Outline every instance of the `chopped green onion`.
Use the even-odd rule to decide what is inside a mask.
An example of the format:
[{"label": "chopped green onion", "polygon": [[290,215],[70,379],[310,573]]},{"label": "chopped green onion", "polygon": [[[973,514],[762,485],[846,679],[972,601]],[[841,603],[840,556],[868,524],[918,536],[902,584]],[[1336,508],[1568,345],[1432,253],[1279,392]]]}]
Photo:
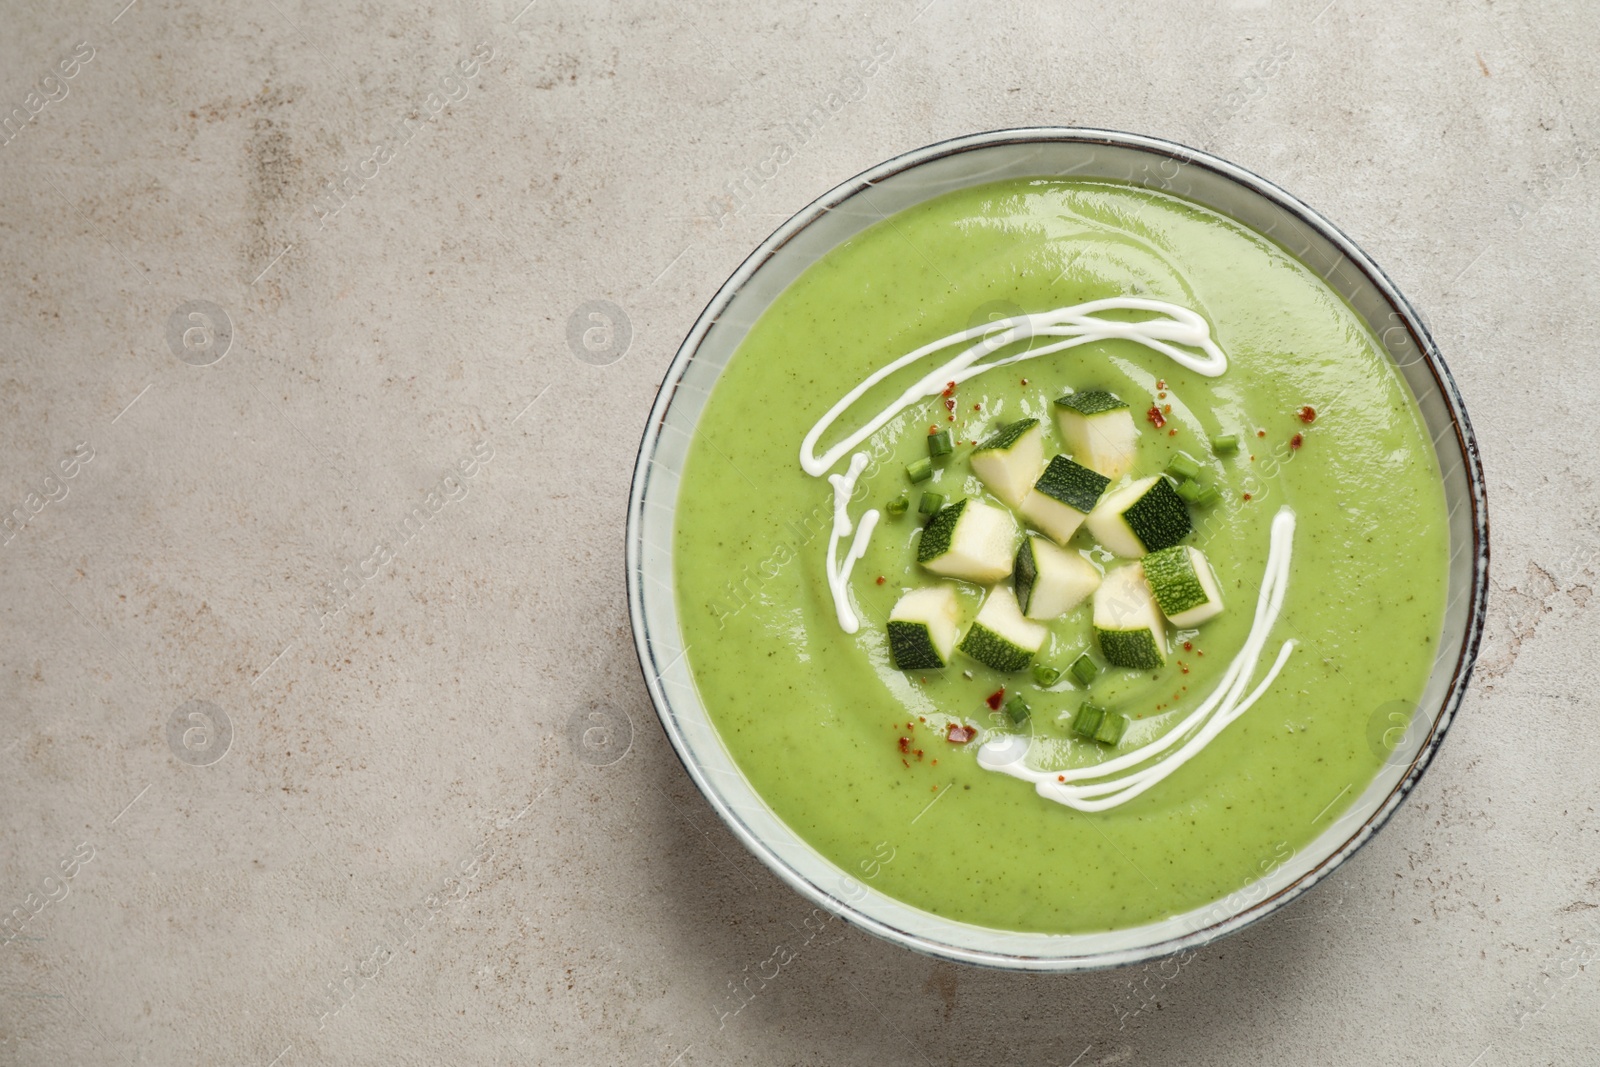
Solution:
[{"label": "chopped green onion", "polygon": [[1213,452],[1218,456],[1236,453],[1238,449],[1238,436],[1233,434],[1210,436],[1210,445]]},{"label": "chopped green onion", "polygon": [[1032,669],[1034,681],[1040,688],[1048,688],[1056,684],[1061,679],[1061,671],[1043,664],[1035,664]]},{"label": "chopped green onion", "polygon": [[1085,652],[1069,667],[1069,672],[1073,679],[1081,686],[1086,688],[1095,680],[1099,672],[1098,664]]},{"label": "chopped green onion", "polygon": [[930,458],[939,458],[950,454],[953,450],[953,436],[949,428],[928,436],[928,450]]},{"label": "chopped green onion", "polygon": [[1107,712],[1103,717],[1093,735],[1094,740],[1107,745],[1115,745],[1120,742],[1129,724],[1129,719],[1124,715],[1118,712]]},{"label": "chopped green onion", "polygon": [[931,459],[923,458],[906,465],[906,473],[911,482],[915,484],[928,480],[933,475],[933,467]]},{"label": "chopped green onion", "polygon": [[1203,506],[1212,504],[1220,499],[1220,495],[1214,486],[1207,486],[1203,487],[1197,482],[1182,482],[1177,486],[1176,491],[1181,498],[1190,503]]},{"label": "chopped green onion", "polygon": [[1013,695],[1004,703],[1004,709],[1014,724],[1019,724],[1028,719],[1031,712],[1031,708],[1020,695]]},{"label": "chopped green onion", "polygon": [[1187,481],[1191,481],[1197,478],[1201,472],[1201,467],[1197,461],[1185,453],[1180,452],[1169,461],[1165,472],[1172,476],[1181,483]]},{"label": "chopped green onion", "polygon": [[888,502],[885,509],[888,516],[892,519],[897,519],[905,515],[909,509],[909,500],[907,495],[903,493],[900,496]]},{"label": "chopped green onion", "polygon": [[923,492],[919,506],[919,513],[925,516],[931,516],[938,512],[943,506],[945,498],[943,494],[932,492]]},{"label": "chopped green onion", "polygon": [[1102,721],[1106,714],[1104,710],[1088,702],[1084,702],[1080,706],[1073,719],[1071,726],[1072,732],[1085,739],[1094,739],[1096,732],[1100,728]]}]

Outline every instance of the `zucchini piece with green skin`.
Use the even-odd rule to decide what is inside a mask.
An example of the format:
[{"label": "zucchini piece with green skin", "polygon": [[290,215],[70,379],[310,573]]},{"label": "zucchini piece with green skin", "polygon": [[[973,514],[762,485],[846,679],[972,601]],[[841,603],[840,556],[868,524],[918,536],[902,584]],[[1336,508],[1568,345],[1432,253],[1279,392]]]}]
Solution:
[{"label": "zucchini piece with green skin", "polygon": [[954,589],[947,585],[909,591],[899,599],[890,613],[887,629],[892,661],[896,669],[904,671],[940,669],[947,665],[954,649],[959,629],[960,608]]},{"label": "zucchini piece with green skin", "polygon": [[1044,464],[1042,430],[1037,419],[1027,418],[1003,426],[977,445],[970,458],[970,468],[995,497],[1010,507],[1018,507]]},{"label": "zucchini piece with green skin", "polygon": [[1114,481],[1132,469],[1136,458],[1138,431],[1128,405],[1111,393],[1097,390],[1084,390],[1059,398],[1054,402],[1059,430],[1071,453],[1082,463]]},{"label": "zucchini piece with green skin", "polygon": [[1007,511],[970,497],[939,509],[928,521],[922,532],[918,548],[918,562],[931,573],[987,585],[1011,575],[1017,531],[1015,522]]},{"label": "zucchini piece with green skin", "polygon": [[1147,582],[1158,605],[1167,619],[1180,628],[1193,628],[1221,613],[1224,607],[1218,583],[1206,557],[1199,549],[1187,546],[1175,546],[1148,554],[1142,561]]},{"label": "zucchini piece with green skin", "polygon": [[1185,503],[1168,480],[1160,476],[1151,476],[1130,483],[1104,496],[1086,520],[1089,531],[1102,546],[1118,556],[1134,558],[1177,544],[1192,531],[1192,523]]},{"label": "zucchini piece with green skin", "polygon": [[1030,535],[1025,536],[1016,556],[1013,573],[1014,587],[1019,605],[1027,618],[1038,620],[1053,619],[1075,608],[1092,594],[1101,582],[1100,572],[1080,555],[1059,547],[1045,539]]},{"label": "zucchini piece with green skin", "polygon": [[1164,619],[1144,576],[1142,564],[1135,563],[1108,572],[1094,596],[1093,624],[1103,657],[1114,666],[1135,669],[1151,669],[1163,666],[1167,653]]},{"label": "zucchini piece with green skin", "polygon": [[998,585],[992,588],[958,647],[967,656],[992,669],[1003,672],[1015,672],[1027,668],[1049,634],[1045,627],[1024,617],[1010,586]]},{"label": "zucchini piece with green skin", "polygon": [[1110,482],[1105,476],[1061,454],[1053,458],[1022,501],[1019,510],[1030,523],[1060,544],[1065,545],[1096,506]]}]

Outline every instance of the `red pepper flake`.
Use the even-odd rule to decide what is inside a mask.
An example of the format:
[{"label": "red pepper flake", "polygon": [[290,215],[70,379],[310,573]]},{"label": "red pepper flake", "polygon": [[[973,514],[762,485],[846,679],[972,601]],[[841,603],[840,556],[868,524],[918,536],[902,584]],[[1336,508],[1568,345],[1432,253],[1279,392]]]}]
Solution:
[{"label": "red pepper flake", "polygon": [[936,758],[930,761],[931,765],[937,765],[937,760]]},{"label": "red pepper flake", "polygon": [[1176,436],[1178,431],[1175,429],[1168,430],[1169,436]]},{"label": "red pepper flake", "polygon": [[938,431],[936,425],[930,425],[928,433],[929,433],[929,436],[935,435]]},{"label": "red pepper flake", "polygon": [[955,407],[955,402],[953,398],[946,398],[945,405],[948,411],[953,411]]},{"label": "red pepper flake", "polygon": [[1065,781],[1064,775],[1058,775],[1058,782],[1064,783]]},{"label": "red pepper flake", "polygon": [[1263,429],[1257,431],[1257,438],[1266,438],[1266,431]]},{"label": "red pepper flake", "polygon": [[1005,689],[1003,686],[1001,688],[986,698],[986,702],[992,710],[999,710],[1004,699]]},{"label": "red pepper flake", "polygon": [[1165,425],[1166,420],[1160,409],[1153,404],[1146,414],[1148,419],[1154,427],[1159,429]]},{"label": "red pepper flake", "polygon": [[948,727],[946,736],[948,741],[959,744],[965,744],[972,740],[976,732],[974,728],[958,724],[952,724]]},{"label": "red pepper flake", "polygon": [[1158,379],[1156,383],[1158,390],[1166,390],[1166,384],[1164,379]]},{"label": "red pepper flake", "polygon": [[1252,494],[1248,492],[1242,494],[1242,499],[1245,501],[1250,501],[1252,498]]},{"label": "red pepper flake", "polygon": [[1029,384],[1028,379],[1024,378],[1020,380],[1021,386],[1025,387]]},{"label": "red pepper flake", "polygon": [[876,580],[876,584],[881,585],[885,584],[886,580],[884,576],[878,576]]},{"label": "red pepper flake", "polygon": [[1157,399],[1167,399],[1167,394],[1163,391],[1157,393]]},{"label": "red pepper flake", "polygon": [[947,397],[952,396],[955,392],[957,383],[954,381],[949,381],[946,387],[943,391],[943,395]]},{"label": "red pepper flake", "polygon": [[919,715],[918,721],[926,725],[926,718]]},{"label": "red pepper flake", "polygon": [[982,407],[981,403],[975,403],[973,409],[975,411],[981,411]]},{"label": "red pepper flake", "polygon": [[909,768],[909,762],[902,757],[902,761],[903,766]]},{"label": "red pepper flake", "polygon": [[1190,668],[1186,665],[1179,661],[1179,665],[1183,674],[1187,674],[1190,673]]},{"label": "red pepper flake", "polygon": [[953,414],[949,416],[948,415],[948,420],[952,422],[956,420]]},{"label": "red pepper flake", "polygon": [[910,746],[911,739],[905,735],[898,738],[899,750],[904,754],[909,755],[911,751]]},{"label": "red pepper flake", "polygon": [[1299,410],[1298,416],[1303,423],[1310,424],[1315,420],[1317,413],[1313,407],[1306,405]]},{"label": "red pepper flake", "polygon": [[920,760],[924,757],[924,750],[920,749],[916,749],[915,752],[916,757]]},{"label": "red pepper flake", "polygon": [[1197,655],[1203,657],[1205,654],[1203,650],[1197,651]]},{"label": "red pepper flake", "polygon": [[1172,410],[1172,405],[1168,404],[1163,406],[1163,414],[1170,414]]},{"label": "red pepper flake", "polygon": [[1297,432],[1290,440],[1290,447],[1294,450],[1298,450],[1303,445],[1304,441],[1303,435]]},{"label": "red pepper flake", "polygon": [[1192,641],[1185,641],[1183,644],[1183,648],[1187,651],[1193,651],[1193,646]]}]

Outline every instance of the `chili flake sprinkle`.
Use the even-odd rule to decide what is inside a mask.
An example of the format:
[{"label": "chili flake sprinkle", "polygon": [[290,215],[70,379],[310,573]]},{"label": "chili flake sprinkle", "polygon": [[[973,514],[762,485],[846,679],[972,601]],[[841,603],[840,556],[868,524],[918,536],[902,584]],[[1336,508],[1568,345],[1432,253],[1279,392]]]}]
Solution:
[{"label": "chili flake sprinkle", "polygon": [[1242,499],[1245,501],[1250,501],[1252,498],[1252,494],[1247,492],[1242,494]]},{"label": "chili flake sprinkle", "polygon": [[1305,405],[1299,410],[1298,416],[1303,423],[1310,424],[1315,420],[1317,414],[1314,408],[1309,405]]},{"label": "chili flake sprinkle", "polygon": [[1165,426],[1166,420],[1161,410],[1156,406],[1152,405],[1146,414],[1147,419],[1155,427],[1159,429]]},{"label": "chili flake sprinkle", "polygon": [[998,710],[1003,702],[1006,689],[1002,686],[1001,688],[987,697],[986,702],[992,710]]},{"label": "chili flake sprinkle", "polygon": [[1297,432],[1289,441],[1291,449],[1297,450],[1303,445],[1304,441],[1303,435]]},{"label": "chili flake sprinkle", "polygon": [[951,724],[947,730],[946,736],[948,741],[959,744],[965,744],[972,740],[976,732],[973,728],[959,724]]},{"label": "chili flake sprinkle", "polygon": [[879,576],[876,580],[876,584],[881,585],[885,584],[886,580],[884,576]]},{"label": "chili flake sprinkle", "polygon": [[945,404],[947,411],[953,411],[955,407],[955,402],[953,398],[946,397]]}]

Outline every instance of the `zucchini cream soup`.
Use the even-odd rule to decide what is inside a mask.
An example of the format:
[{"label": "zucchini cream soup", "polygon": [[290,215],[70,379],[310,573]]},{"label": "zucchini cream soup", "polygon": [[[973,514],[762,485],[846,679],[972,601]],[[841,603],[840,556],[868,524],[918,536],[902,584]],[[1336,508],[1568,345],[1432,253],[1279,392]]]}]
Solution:
[{"label": "zucchini cream soup", "polygon": [[689,665],[713,724],[752,786],[794,831],[845,870],[875,856],[873,888],[946,918],[1019,932],[1089,932],[1143,924],[1219,900],[1276,867],[1328,826],[1376,775],[1386,753],[1368,737],[1375,710],[1419,697],[1440,637],[1446,584],[1447,519],[1435,456],[1412,398],[1365,324],[1322,280],[1274,243],[1220,215],[1164,193],[1099,181],[1036,179],[977,186],[922,203],[865,231],[815,263],[770,306],[718,379],[685,463],[675,536],[675,577]]}]

